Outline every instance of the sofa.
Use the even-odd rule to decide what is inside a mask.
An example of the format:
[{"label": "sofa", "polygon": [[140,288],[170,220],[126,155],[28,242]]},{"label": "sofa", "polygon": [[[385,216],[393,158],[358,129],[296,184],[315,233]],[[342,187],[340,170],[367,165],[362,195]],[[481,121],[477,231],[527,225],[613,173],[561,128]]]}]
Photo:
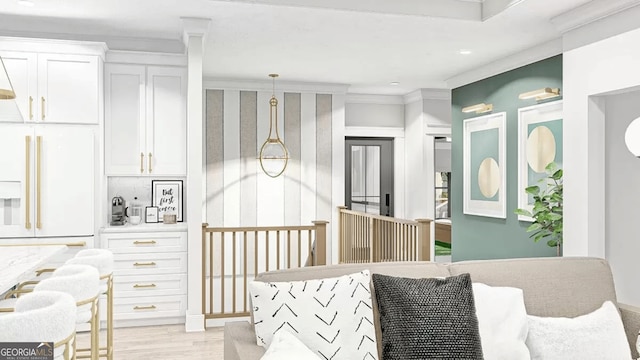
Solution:
[{"label": "sofa", "polygon": [[[633,359],[638,357],[635,344],[640,328],[640,308],[617,303],[614,283],[610,267],[606,260],[598,258],[574,257],[536,258],[468,261],[449,263],[417,262],[399,262],[333,265],[273,271],[259,274],[255,281],[270,282],[295,281],[336,277],[368,269],[373,274],[378,274],[409,278],[423,278],[446,277],[469,273],[473,282],[479,282],[492,286],[508,286],[522,289],[527,314],[544,317],[565,317],[572,318],[595,311],[608,299],[618,306]],[[226,322],[224,330],[224,360],[259,360],[266,350],[257,344],[253,324],[246,321]],[[377,341],[380,345],[381,334],[376,305],[373,307]],[[379,356],[382,349],[378,346]]]}]

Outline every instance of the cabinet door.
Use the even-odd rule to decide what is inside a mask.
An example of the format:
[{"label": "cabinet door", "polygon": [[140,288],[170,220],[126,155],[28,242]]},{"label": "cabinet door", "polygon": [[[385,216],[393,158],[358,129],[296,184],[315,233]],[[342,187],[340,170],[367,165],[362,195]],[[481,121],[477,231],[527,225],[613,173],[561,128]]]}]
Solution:
[{"label": "cabinet door", "polygon": [[53,126],[40,125],[36,130],[36,147],[35,151],[36,165],[35,193],[36,201],[36,225],[41,224],[39,228],[36,226],[36,236],[85,236],[94,234],[94,153],[95,155],[93,129],[86,127],[57,125]]},{"label": "cabinet door", "polygon": [[33,138],[32,129],[25,125],[4,124],[0,126],[0,175],[0,237],[33,237],[35,225],[33,221],[34,208],[33,177],[34,160],[33,153]]},{"label": "cabinet door", "polygon": [[38,54],[38,90],[39,96],[37,100],[40,112],[38,120],[49,123],[72,123],[97,124],[99,120],[100,88],[100,77],[99,60],[97,56],[68,55],[52,54]]},{"label": "cabinet door", "polygon": [[146,114],[145,101],[146,87],[145,67],[140,65],[106,64],[105,69],[105,171],[107,175],[139,175],[145,173],[148,165],[145,145],[145,122]]},{"label": "cabinet door", "polygon": [[170,67],[155,67],[149,66],[147,70],[147,118],[146,155],[150,157],[147,161],[149,173],[153,175],[186,175],[186,72],[184,68]]},{"label": "cabinet door", "polygon": [[37,57],[35,53],[17,52],[3,52],[0,53],[16,95],[16,99],[12,101],[0,101],[0,121],[15,122],[31,121],[37,117],[37,108],[33,102],[37,95]]}]

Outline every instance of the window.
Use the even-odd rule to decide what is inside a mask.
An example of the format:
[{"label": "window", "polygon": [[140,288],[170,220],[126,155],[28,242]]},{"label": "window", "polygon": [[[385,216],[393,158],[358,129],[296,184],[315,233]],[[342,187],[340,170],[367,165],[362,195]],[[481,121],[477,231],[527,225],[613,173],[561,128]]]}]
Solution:
[{"label": "window", "polygon": [[436,172],[435,179],[435,219],[441,219],[450,218],[451,216],[450,198],[451,190],[451,172]]}]

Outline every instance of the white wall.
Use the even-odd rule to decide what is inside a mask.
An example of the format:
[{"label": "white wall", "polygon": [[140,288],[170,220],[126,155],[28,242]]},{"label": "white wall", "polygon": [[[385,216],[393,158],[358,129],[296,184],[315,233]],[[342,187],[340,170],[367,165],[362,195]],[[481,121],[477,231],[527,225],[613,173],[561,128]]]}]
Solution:
[{"label": "white wall", "polygon": [[346,103],[346,118],[345,116],[346,126],[371,127],[404,127],[404,104],[382,104],[360,103]]},{"label": "white wall", "polygon": [[620,302],[636,305],[640,304],[640,289],[637,285],[637,256],[640,252],[640,230],[637,225],[640,200],[640,189],[637,184],[640,177],[640,160],[631,154],[625,145],[624,138],[627,126],[635,119],[640,117],[640,92],[636,91],[624,94],[606,97],[605,141],[606,183],[605,199],[606,203],[605,234],[606,239],[605,248],[606,256],[611,265]]},{"label": "white wall", "polygon": [[451,142],[435,142],[435,172],[451,172]]},{"label": "white wall", "polygon": [[[637,68],[640,63],[640,28],[617,36],[566,52],[563,59],[564,127],[565,186],[564,213],[564,256],[586,256],[609,257],[613,269],[618,273],[627,266],[626,260],[616,255],[625,252],[633,254],[637,237],[624,235],[634,231],[635,222],[621,222],[620,226],[612,230],[607,213],[624,213],[623,201],[607,198],[607,168],[622,166],[618,157],[607,158],[609,144],[616,142],[624,143],[624,139],[605,139],[606,130],[612,131],[608,126],[607,107],[610,117],[618,110],[606,106],[606,95],[629,92],[640,86],[640,73]],[[625,297],[632,293],[631,285],[622,280],[616,287],[620,295]],[[633,192],[637,185],[623,189]],[[630,170],[626,169],[625,173],[618,175],[629,174]],[[611,240],[607,235],[617,237]]]}]

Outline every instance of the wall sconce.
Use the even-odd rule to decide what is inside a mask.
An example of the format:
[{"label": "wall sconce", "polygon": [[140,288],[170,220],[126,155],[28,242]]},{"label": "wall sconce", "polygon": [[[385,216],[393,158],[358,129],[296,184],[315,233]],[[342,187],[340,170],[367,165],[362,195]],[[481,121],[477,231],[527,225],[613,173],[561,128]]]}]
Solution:
[{"label": "wall sconce", "polygon": [[523,99],[522,100],[535,98],[537,102],[538,101],[542,100],[556,97],[560,96],[560,88],[545,88],[539,89],[528,92],[519,94],[519,99]]},{"label": "wall sconce", "polygon": [[640,118],[637,118],[630,123],[625,132],[625,143],[629,151],[636,157],[640,157]]},{"label": "wall sconce", "polygon": [[462,109],[463,114],[464,113],[469,113],[474,112],[478,114],[489,112],[493,110],[493,105],[491,104],[480,103],[475,105],[469,106]]},{"label": "wall sconce", "polygon": [[15,99],[16,95],[13,87],[10,80],[3,61],[1,57],[0,58],[0,100],[8,100]]},{"label": "wall sconce", "polygon": [[[277,121],[277,109],[278,101],[275,96],[275,79],[279,74],[268,74],[273,80],[273,89],[272,96],[269,102],[270,106],[270,125],[268,138],[263,144],[260,150],[259,160],[262,169],[265,174],[273,178],[280,176],[285,170],[287,166],[289,158],[288,150],[279,136]],[[272,136],[275,128],[275,137]]]}]

